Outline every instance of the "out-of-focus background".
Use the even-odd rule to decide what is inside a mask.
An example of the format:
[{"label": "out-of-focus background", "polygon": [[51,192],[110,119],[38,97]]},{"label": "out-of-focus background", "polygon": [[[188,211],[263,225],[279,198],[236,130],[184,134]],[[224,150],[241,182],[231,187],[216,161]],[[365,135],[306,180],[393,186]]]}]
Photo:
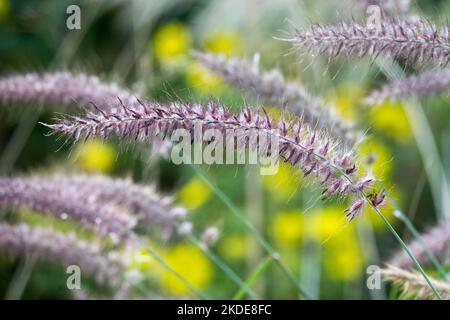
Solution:
[{"label": "out-of-focus background", "polygon": [[[288,43],[278,40],[298,26],[306,26],[313,22],[334,22],[351,18],[364,19],[364,10],[352,1],[247,0],[218,0],[50,1],[0,0],[0,71],[2,75],[34,71],[66,70],[89,73],[132,89],[143,96],[160,101],[174,100],[205,101],[212,97],[237,110],[243,104],[259,104],[247,93],[230,87],[195,61],[189,53],[194,49],[251,59],[255,53],[260,54],[262,67],[280,69],[288,79],[298,79],[312,92],[335,104],[343,117],[356,121],[361,129],[368,132],[368,139],[357,148],[362,162],[376,154],[373,170],[385,183],[419,230],[435,223],[440,216],[416,143],[415,132],[400,103],[387,103],[368,110],[361,106],[360,99],[372,88],[380,86],[386,79],[368,60],[342,59],[329,63],[326,58],[299,57]],[[262,177],[255,166],[227,165],[203,167],[212,181],[245,213],[255,227],[279,253],[292,274],[316,297],[331,299],[388,298],[391,290],[368,290],[366,284],[366,267],[372,264],[381,266],[398,246],[375,213],[368,211],[350,224],[344,218],[345,203],[320,201],[320,191],[305,184],[295,170],[283,165],[276,175]],[[195,234],[200,234],[206,227],[215,226],[220,234],[211,249],[243,279],[247,279],[267,257],[267,253],[208,185],[188,166],[177,166],[140,148],[94,140],[61,148],[62,142],[46,135],[47,129],[36,121],[50,121],[55,114],[45,111],[38,116],[35,107],[3,104],[0,109],[0,171],[2,175],[55,170],[98,172],[114,176],[132,176],[136,181],[153,182],[164,192],[174,194],[178,203],[188,208]],[[153,238],[149,241],[172,267],[198,289],[215,298],[231,298],[239,288],[197,247],[179,236],[167,241]],[[148,277],[150,291],[157,297],[194,297],[192,290],[160,265],[143,249],[132,256],[136,267]],[[23,293],[22,298],[67,298],[70,293],[65,287],[65,269],[46,264],[34,266]],[[425,98],[424,109],[446,168],[450,162],[449,100],[447,96]],[[252,287],[260,297],[274,299],[295,299],[300,297],[296,288],[275,263],[270,263],[258,277]],[[425,0],[413,2],[413,8],[436,21],[444,19],[450,12],[450,2]],[[8,292],[21,263],[0,257],[0,297]],[[81,7],[81,30],[68,30],[66,9],[72,3]],[[26,213],[22,218],[32,224],[48,224],[65,229],[61,222]],[[411,238],[388,207],[384,212],[405,238]],[[274,105],[265,108],[276,117],[278,112]],[[54,110],[69,113],[76,110],[59,110],[57,105]]]}]

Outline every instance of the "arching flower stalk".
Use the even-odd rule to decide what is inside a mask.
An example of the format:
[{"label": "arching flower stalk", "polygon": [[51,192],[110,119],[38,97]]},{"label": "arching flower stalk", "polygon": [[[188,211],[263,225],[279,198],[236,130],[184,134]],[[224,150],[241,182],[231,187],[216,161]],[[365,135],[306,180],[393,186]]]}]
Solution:
[{"label": "arching flower stalk", "polygon": [[330,136],[351,148],[355,143],[362,138],[362,134],[353,128],[353,124],[340,117],[336,112],[334,106],[328,105],[321,98],[312,96],[301,83],[285,81],[281,73],[276,69],[265,71],[261,70],[257,61],[251,63],[246,60],[234,57],[228,58],[222,55],[215,55],[210,53],[194,52],[194,57],[214,72],[221,76],[232,85],[249,91],[257,97],[262,99],[264,103],[284,108],[297,115],[302,117],[304,122],[308,124],[312,127],[325,128],[329,131]]},{"label": "arching flower stalk", "polygon": [[[49,126],[53,133],[59,133],[76,140],[98,137],[106,139],[114,136],[121,140],[130,140],[147,141],[155,136],[168,137],[177,129],[184,129],[194,138],[198,126],[204,134],[210,129],[221,132],[223,140],[241,138],[243,133],[255,132],[261,135],[267,135],[278,140],[278,150],[272,149],[271,139],[260,139],[255,143],[260,150],[264,150],[276,157],[280,158],[294,166],[299,167],[305,176],[315,176],[317,181],[324,185],[323,198],[335,195],[356,197],[355,201],[361,201],[361,194],[371,187],[375,179],[371,176],[355,177],[356,167],[350,152],[341,151],[338,144],[319,131],[313,130],[300,121],[290,123],[284,120],[276,121],[272,119],[267,115],[247,109],[236,115],[231,113],[224,107],[214,102],[210,102],[207,106],[185,103],[171,103],[166,105],[151,102],[141,104],[139,109],[122,105],[125,111],[120,113],[90,112],[81,117],[71,117]],[[362,206],[357,206],[353,204],[349,207],[348,214],[350,220],[362,211]],[[383,202],[378,199],[371,204],[380,207]],[[243,139],[245,148],[251,147],[248,139]],[[203,141],[208,140],[202,136]]]},{"label": "arching flower stalk", "polygon": [[[402,295],[407,298],[413,295],[417,299],[425,299],[429,300],[436,299],[436,296],[422,275],[404,270],[400,268],[392,266],[388,266],[387,268],[381,270],[381,274],[386,281],[391,281],[401,287]],[[433,285],[439,292],[442,298],[447,300],[450,299],[450,284],[446,282],[430,278]]]},{"label": "arching flower stalk", "polygon": [[118,252],[112,251],[108,253],[104,253],[98,243],[79,239],[75,233],[67,233],[58,232],[48,228],[38,227],[31,227],[27,224],[11,225],[4,223],[0,223],[0,253],[14,258],[27,256],[33,259],[54,263],[59,263],[66,267],[70,265],[75,265],[79,266],[82,273],[90,276],[98,283],[104,285],[108,285],[116,287],[120,285],[122,281],[122,276],[127,265],[127,262],[123,255]]},{"label": "arching flower stalk", "polygon": [[171,196],[164,196],[157,193],[155,186],[151,185],[141,185],[133,183],[130,179],[111,178],[107,176],[101,175],[71,174],[73,175],[61,174],[54,174],[47,176],[35,176],[31,179],[43,180],[50,184],[70,186],[75,190],[83,197],[87,197],[90,202],[94,201],[98,203],[103,203],[115,205],[123,208],[137,218],[137,222],[139,226],[157,225],[163,229],[166,238],[171,235],[177,223],[183,221],[187,214],[187,210],[180,206],[176,206]]},{"label": "arching flower stalk", "polygon": [[38,212],[49,214],[62,219],[69,219],[76,222],[85,227],[93,229],[105,236],[108,235],[114,238],[119,237],[128,237],[133,235],[132,229],[134,228],[137,222],[136,218],[116,206],[106,203],[102,203],[93,198],[87,193],[82,193],[79,189],[72,185],[62,184],[56,181],[52,182],[45,179],[9,178],[0,178],[0,206],[6,208],[12,208],[25,207]]},{"label": "arching flower stalk", "polygon": [[[430,256],[424,247],[428,249],[432,254],[442,262],[446,262],[450,257],[450,222],[446,221],[428,231],[421,236],[422,243],[416,240],[408,244],[409,248],[421,265],[425,265],[430,263]],[[414,267],[414,265],[407,255],[402,251],[398,251],[391,259],[389,263],[404,269],[409,269]]]},{"label": "arching flower stalk", "polygon": [[338,25],[324,25],[316,24],[307,29],[298,29],[292,37],[286,40],[291,42],[300,50],[316,54],[325,54],[331,57],[342,55],[361,57],[366,56],[374,58],[381,54],[389,56],[395,59],[402,59],[411,64],[415,63],[420,64],[447,65],[450,60],[449,30],[447,26],[437,26],[423,18],[418,17],[415,21],[392,18],[381,20],[379,26],[365,26],[352,21],[342,23]]},{"label": "arching flower stalk", "polygon": [[412,95],[425,95],[438,94],[446,91],[450,91],[450,69],[440,69],[436,70],[433,70],[421,73],[417,75],[410,76],[405,79],[398,80],[385,84],[379,89],[372,92],[364,101],[365,104],[370,105],[375,105],[380,104],[387,100],[394,101],[408,98]]}]

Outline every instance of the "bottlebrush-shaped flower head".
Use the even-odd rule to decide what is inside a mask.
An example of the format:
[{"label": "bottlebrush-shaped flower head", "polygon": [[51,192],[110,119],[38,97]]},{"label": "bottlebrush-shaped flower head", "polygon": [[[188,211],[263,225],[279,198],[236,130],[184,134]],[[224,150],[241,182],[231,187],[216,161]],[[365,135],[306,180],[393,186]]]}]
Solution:
[{"label": "bottlebrush-shaped flower head", "polygon": [[[392,282],[400,287],[402,291],[402,296],[409,297],[413,294],[416,299],[426,300],[430,300],[438,298],[422,275],[418,273],[414,273],[394,266],[389,266],[386,268],[381,270],[381,275],[387,280]],[[442,298],[446,300],[450,299],[450,286],[447,282],[434,279],[429,277],[430,280],[433,285],[440,294]]]},{"label": "bottlebrush-shaped flower head", "polygon": [[14,258],[28,256],[43,261],[54,263],[59,263],[66,267],[70,265],[76,265],[80,267],[82,273],[93,277],[98,283],[117,286],[122,282],[122,275],[127,263],[126,259],[118,252],[111,251],[107,254],[102,251],[100,246],[95,242],[78,239],[75,233],[61,233],[48,228],[38,227],[31,227],[26,224],[11,225],[4,223],[0,223],[0,253]]},{"label": "bottlebrush-shaped flower head", "polygon": [[335,111],[334,107],[326,104],[321,98],[312,96],[301,83],[285,81],[280,71],[275,69],[268,71],[262,71],[256,61],[253,64],[246,60],[234,57],[228,58],[223,55],[215,55],[210,53],[194,52],[194,57],[207,67],[221,76],[228,82],[235,86],[249,91],[257,97],[262,99],[267,104],[282,107],[297,115],[302,117],[304,122],[309,124],[310,126],[328,130],[330,136],[342,142],[347,146],[352,147],[363,135],[353,128],[353,124],[342,119]]},{"label": "bottlebrush-shaped flower head", "polygon": [[78,192],[78,194],[83,195],[91,202],[114,205],[124,209],[138,219],[138,226],[157,226],[163,229],[163,233],[165,237],[169,237],[178,222],[183,221],[187,214],[187,210],[180,206],[175,205],[172,197],[162,195],[157,193],[156,188],[152,185],[142,185],[133,183],[130,179],[113,178],[103,175],[69,174],[55,174],[47,176],[34,176],[33,179],[44,180],[50,184],[69,186]]},{"label": "bottlebrush-shaped flower head", "polygon": [[[121,102],[128,105],[139,104],[138,99],[133,93],[113,83],[102,82],[98,77],[81,73],[75,74],[68,72],[55,72],[51,73],[30,73],[13,75],[0,78],[0,103],[35,103],[47,107],[51,105],[58,105],[58,107],[65,107],[71,105],[76,105],[83,108],[106,110],[117,112],[122,111]],[[165,156],[169,147],[166,142],[156,139],[153,144],[152,153]]]},{"label": "bottlebrush-shaped flower head", "polygon": [[[71,117],[49,126],[53,133],[59,133],[77,140],[96,136],[106,139],[114,136],[121,140],[133,140],[146,141],[155,136],[167,137],[177,129],[185,129],[194,137],[195,127],[200,126],[204,134],[209,128],[220,131],[224,139],[235,139],[244,133],[253,131],[270,136],[278,141],[277,151],[270,147],[270,138],[265,141],[261,139],[256,142],[259,150],[266,150],[301,170],[305,176],[314,176],[324,187],[323,194],[324,198],[334,195],[358,195],[368,189],[375,180],[371,177],[355,178],[356,165],[352,158],[351,152],[341,151],[338,143],[331,140],[321,132],[312,129],[300,121],[294,122],[288,122],[284,120],[276,121],[272,119],[265,113],[256,112],[246,108],[238,114],[232,114],[225,107],[210,101],[206,106],[195,104],[174,102],[166,105],[150,102],[141,104],[139,109],[123,105],[124,111],[119,113],[91,112],[81,117]],[[353,218],[356,214],[353,204],[349,209],[349,217]],[[249,148],[249,142],[247,138],[245,147]]]},{"label": "bottlebrush-shaped flower head", "polygon": [[342,23],[338,25],[324,25],[316,24],[307,29],[298,29],[294,35],[288,40],[293,43],[300,50],[316,54],[325,54],[331,57],[342,55],[374,58],[381,54],[389,56],[395,59],[402,59],[409,63],[447,65],[450,60],[449,30],[447,26],[436,26],[423,18],[418,17],[415,21],[390,18],[381,19],[378,26],[365,26],[352,21]]},{"label": "bottlebrush-shaped flower head", "polygon": [[96,104],[99,108],[115,108],[118,104],[118,97],[129,104],[137,101],[132,93],[114,84],[103,83],[98,77],[81,73],[77,74],[73,74],[69,72],[54,72],[52,73],[31,73],[12,75],[0,79],[0,100],[3,104],[8,103],[27,103],[36,102],[43,106],[52,104],[65,106],[75,104],[83,107],[92,103]]},{"label": "bottlebrush-shaped flower head", "polygon": [[410,76],[405,79],[398,80],[385,84],[379,89],[372,92],[364,101],[366,105],[375,105],[380,104],[387,100],[394,101],[408,98],[412,95],[424,95],[437,94],[448,91],[450,90],[450,69],[439,69],[424,72],[417,75]]},{"label": "bottlebrush-shaped flower head", "polygon": [[62,219],[69,219],[78,223],[85,227],[91,228],[103,235],[109,235],[115,237],[127,237],[132,235],[132,230],[136,224],[136,218],[116,206],[98,201],[88,193],[84,193],[74,185],[66,184],[61,184],[57,181],[51,181],[44,178],[40,179],[18,178],[0,178],[0,207],[15,208],[23,206],[35,211],[52,215]]}]

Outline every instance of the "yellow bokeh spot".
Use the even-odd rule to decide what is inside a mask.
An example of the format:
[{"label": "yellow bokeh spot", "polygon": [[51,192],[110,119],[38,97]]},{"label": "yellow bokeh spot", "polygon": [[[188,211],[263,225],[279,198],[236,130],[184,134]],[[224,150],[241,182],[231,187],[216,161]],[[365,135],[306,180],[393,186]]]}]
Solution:
[{"label": "yellow bokeh spot", "polygon": [[[326,256],[324,266],[328,277],[335,280],[346,281],[358,278],[362,274],[364,263],[364,257],[358,244],[351,242],[340,240],[340,247],[333,246],[333,247],[326,251]],[[351,239],[351,241],[357,241],[356,236],[355,239]],[[332,239],[335,241],[339,239]]]},{"label": "yellow bokeh spot", "polygon": [[346,231],[347,226],[344,215],[344,209],[341,207],[326,207],[315,210],[315,211],[305,215],[305,225],[306,223],[305,233],[308,237],[317,241],[326,241],[333,238],[338,235]]},{"label": "yellow bokeh spot", "polygon": [[356,229],[355,222],[348,223],[345,218],[343,206],[330,206],[328,207],[320,208],[304,216],[304,229],[305,236],[318,242],[322,247],[323,252],[324,268],[329,278],[336,280],[351,280],[361,275],[362,270],[364,263],[364,257]]},{"label": "yellow bokeh spot", "polygon": [[410,141],[412,134],[410,125],[404,110],[404,105],[400,102],[391,102],[387,101],[380,105],[371,107],[371,122],[375,130],[394,138],[399,142],[405,143]]},{"label": "yellow bokeh spot", "polygon": [[218,246],[218,249],[222,257],[226,259],[233,260],[238,260],[242,259],[246,256],[247,250],[246,243],[247,245],[247,240],[245,235],[236,234],[232,234],[226,236],[222,238]]},{"label": "yellow bokeh spot", "polygon": [[[192,245],[180,244],[168,250],[165,256],[165,260],[172,269],[193,286],[197,289],[204,289],[211,281],[213,274],[213,269],[211,264],[207,257],[196,247]],[[174,274],[168,270],[164,270],[164,271],[161,281],[162,286],[174,295],[190,295],[193,293],[188,286]]]},{"label": "yellow bokeh spot", "polygon": [[155,33],[152,41],[155,58],[163,63],[170,64],[177,63],[181,59],[186,57],[191,46],[192,42],[192,37],[190,32],[186,26],[177,22],[174,22],[163,25]]},{"label": "yellow bokeh spot", "polygon": [[178,196],[180,204],[184,206],[189,209],[195,209],[203,205],[210,197],[212,192],[210,188],[201,178],[196,177],[191,180],[185,185],[180,189]]},{"label": "yellow bokeh spot", "polygon": [[227,56],[235,55],[241,52],[242,48],[242,41],[240,36],[237,32],[231,31],[217,31],[212,33],[205,39],[204,46],[206,50],[215,53],[219,53],[223,54]]},{"label": "yellow bokeh spot", "polygon": [[368,173],[369,171],[372,172],[377,179],[384,180],[389,178],[392,170],[392,156],[390,150],[382,142],[377,140],[373,138],[370,138],[365,140],[358,145],[357,155],[358,159],[361,164],[358,169],[359,169],[359,174],[363,175]]},{"label": "yellow bokeh spot", "polygon": [[75,155],[77,163],[81,168],[87,171],[97,172],[101,172],[105,173],[109,172],[113,169],[115,161],[116,154],[115,149],[112,145],[105,143],[99,140],[94,140],[87,141],[85,144],[80,144],[75,152]]},{"label": "yellow bokeh spot", "polygon": [[294,195],[299,186],[301,179],[298,169],[295,168],[285,163],[280,161],[279,164],[278,170],[275,174],[271,175],[266,175],[262,177],[262,181],[264,186],[270,193],[274,197],[281,201],[286,201]]},{"label": "yellow bokeh spot", "polygon": [[271,229],[272,235],[277,242],[281,245],[286,246],[295,246],[300,244],[302,239],[304,226],[303,219],[303,213],[297,209],[292,211],[281,212],[276,214],[271,225]]},{"label": "yellow bokeh spot", "polygon": [[10,5],[9,0],[0,0],[0,21],[6,20],[4,19],[9,15],[10,9]]},{"label": "yellow bokeh spot", "polygon": [[223,81],[220,77],[214,74],[207,69],[198,62],[191,62],[187,67],[185,76],[186,78],[186,83],[191,87],[197,92],[204,95],[211,95],[218,94],[221,90]]}]

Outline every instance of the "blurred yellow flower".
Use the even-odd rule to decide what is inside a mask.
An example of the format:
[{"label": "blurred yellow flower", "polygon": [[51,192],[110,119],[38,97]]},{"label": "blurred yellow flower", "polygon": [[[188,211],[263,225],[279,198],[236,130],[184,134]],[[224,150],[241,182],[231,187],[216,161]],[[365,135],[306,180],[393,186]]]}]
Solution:
[{"label": "blurred yellow flower", "polygon": [[95,139],[85,142],[87,143],[80,144],[75,152],[75,157],[78,164],[81,168],[88,171],[97,172],[101,172],[105,173],[109,172],[113,169],[115,161],[116,154],[115,149],[112,145],[104,143],[100,140]]},{"label": "blurred yellow flower", "polygon": [[180,59],[186,56],[191,46],[192,41],[192,37],[190,32],[186,26],[177,22],[171,22],[160,27],[155,33],[153,39],[153,48],[155,57],[161,62],[167,64],[179,63]]},{"label": "blurred yellow flower", "polygon": [[0,0],[0,21],[2,21],[9,15],[10,9],[10,5],[9,0]]},{"label": "blurred yellow flower", "polygon": [[317,209],[313,212],[304,215],[304,220],[305,236],[320,242],[323,249],[324,268],[327,274],[331,279],[340,280],[349,280],[359,276],[361,273],[364,262],[364,257],[361,250],[355,223],[347,223],[344,213],[344,208],[341,206],[331,206]]},{"label": "blurred yellow flower", "polygon": [[223,81],[220,77],[212,73],[198,62],[191,62],[187,67],[185,77],[186,83],[191,87],[197,92],[203,95],[209,95],[218,94],[221,89]]},{"label": "blurred yellow flower", "polygon": [[277,121],[279,121],[282,119],[293,121],[299,117],[295,115],[289,111],[285,108],[276,106],[272,106],[268,105],[270,106],[265,106],[264,108],[268,115],[273,119]]},{"label": "blurred yellow flower", "polygon": [[391,102],[387,101],[380,105],[371,107],[371,122],[374,128],[379,131],[394,138],[399,142],[406,143],[412,138],[412,134],[409,122],[405,113],[403,104],[400,102]]},{"label": "blurred yellow flower", "polygon": [[216,31],[208,35],[204,42],[204,46],[206,50],[215,53],[219,53],[223,54],[227,56],[235,55],[240,53],[242,49],[242,41],[240,36],[238,32],[232,31],[227,31],[221,30],[223,31]]},{"label": "blurred yellow flower", "polygon": [[226,259],[233,260],[238,260],[242,259],[246,256],[247,250],[246,246],[247,240],[245,235],[237,234],[231,234],[226,236],[221,239],[219,245],[218,243],[218,248],[220,255]]},{"label": "blurred yellow flower", "polygon": [[351,121],[355,121],[357,117],[356,107],[360,99],[363,95],[363,91],[360,85],[349,83],[341,85],[337,88],[336,93],[332,97],[332,101],[336,108],[339,115],[340,115],[345,119]]},{"label": "blurred yellow flower", "polygon": [[379,179],[383,180],[389,178],[392,170],[392,156],[390,150],[380,141],[373,138],[368,138],[358,145],[357,155],[358,159],[361,164],[359,167],[359,174],[367,174],[369,170]]},{"label": "blurred yellow flower", "polygon": [[355,237],[349,237],[345,241],[345,237],[341,236],[332,240],[337,243],[336,244],[325,250],[324,267],[328,277],[335,280],[346,281],[358,278],[362,274],[364,263],[364,258],[360,247],[357,242],[359,240]]},{"label": "blurred yellow flower", "polygon": [[212,189],[211,191],[210,187],[199,177],[195,177],[185,185],[183,186],[179,192],[178,197],[180,204],[184,206],[189,209],[195,209],[201,206],[210,198]]},{"label": "blurred yellow flower", "polygon": [[294,210],[290,211],[280,212],[274,216],[273,221],[271,225],[271,231],[272,235],[277,242],[281,245],[286,246],[294,246],[299,245],[302,239],[303,231],[304,227],[303,218],[303,213],[298,210]]},{"label": "blurred yellow flower", "polygon": [[299,187],[301,179],[301,175],[297,169],[285,163],[280,161],[278,171],[273,175],[266,175],[262,176],[262,181],[265,188],[269,191],[272,196],[281,201],[286,201],[295,194],[296,191]]},{"label": "blurred yellow flower", "polygon": [[305,233],[309,238],[314,239],[319,242],[328,240],[329,239],[333,239],[330,241],[334,241],[334,237],[341,233],[346,231],[346,221],[344,215],[344,208],[337,206],[336,207],[332,206],[333,207],[326,207],[318,209],[313,212],[309,213],[305,215]]},{"label": "blurred yellow flower", "polygon": [[[170,267],[197,289],[204,289],[211,281],[213,274],[213,267],[208,259],[197,247],[190,245],[180,244],[168,250],[165,256],[165,260]],[[162,286],[174,295],[189,295],[193,293],[188,286],[171,272],[168,270],[164,270],[161,281]]]}]

